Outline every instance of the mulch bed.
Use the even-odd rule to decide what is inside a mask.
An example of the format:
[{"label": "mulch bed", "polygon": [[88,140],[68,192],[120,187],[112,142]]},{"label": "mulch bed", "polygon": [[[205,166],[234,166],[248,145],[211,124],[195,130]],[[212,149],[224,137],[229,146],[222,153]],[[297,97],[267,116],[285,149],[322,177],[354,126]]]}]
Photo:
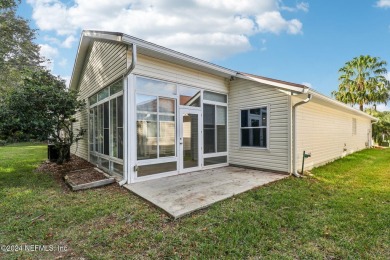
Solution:
[{"label": "mulch bed", "polygon": [[100,180],[106,179],[106,176],[105,176],[100,172],[92,168],[88,168],[86,169],[80,170],[72,172],[66,175],[71,182],[76,185],[88,183]]},{"label": "mulch bed", "polygon": [[374,146],[374,149],[383,150],[384,149],[388,149],[389,147],[378,146]]},{"label": "mulch bed", "polygon": [[65,192],[69,192],[71,190],[68,185],[64,181],[64,177],[67,175],[70,180],[74,183],[78,185],[92,182],[104,179],[106,179],[105,175],[95,169],[96,166],[81,158],[72,154],[70,161],[65,162],[61,165],[58,165],[54,162],[46,161],[40,165],[36,170],[40,172],[44,172],[52,175],[55,179],[61,186]]}]

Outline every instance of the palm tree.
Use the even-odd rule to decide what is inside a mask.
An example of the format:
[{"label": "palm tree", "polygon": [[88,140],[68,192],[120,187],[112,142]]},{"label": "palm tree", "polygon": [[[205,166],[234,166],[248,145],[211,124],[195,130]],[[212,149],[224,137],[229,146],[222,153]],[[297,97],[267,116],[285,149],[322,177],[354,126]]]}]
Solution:
[{"label": "palm tree", "polygon": [[386,61],[382,60],[378,57],[374,57],[361,55],[346,63],[339,71],[340,75],[339,80],[340,83],[338,91],[333,91],[332,94],[336,99],[342,102],[353,105],[358,104],[361,111],[363,111],[363,105],[372,104],[383,103],[387,104],[390,99],[390,82],[386,79],[387,71],[386,67],[387,63]]}]

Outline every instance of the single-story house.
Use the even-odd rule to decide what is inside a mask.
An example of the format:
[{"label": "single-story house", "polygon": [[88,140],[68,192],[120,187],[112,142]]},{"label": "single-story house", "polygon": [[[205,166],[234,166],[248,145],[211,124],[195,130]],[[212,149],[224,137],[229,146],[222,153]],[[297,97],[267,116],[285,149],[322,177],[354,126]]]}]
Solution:
[{"label": "single-story house", "polygon": [[370,146],[372,125],[376,118],[321,94],[306,86],[231,70],[122,33],[98,31],[83,31],[81,38],[70,84],[71,89],[79,90],[79,98],[87,101],[87,110],[78,114],[74,128],[88,129],[88,135],[72,147],[72,152],[112,174],[123,176],[121,184],[137,182],[211,168],[232,165],[299,175],[304,151],[312,156],[305,159],[305,169],[309,169]]}]

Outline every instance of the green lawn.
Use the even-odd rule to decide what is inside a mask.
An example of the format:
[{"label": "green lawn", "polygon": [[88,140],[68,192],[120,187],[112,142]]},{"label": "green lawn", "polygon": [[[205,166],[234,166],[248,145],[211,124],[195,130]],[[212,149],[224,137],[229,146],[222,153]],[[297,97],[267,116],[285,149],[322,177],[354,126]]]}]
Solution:
[{"label": "green lawn", "polygon": [[209,208],[177,221],[172,221],[157,209],[121,188],[114,185],[104,188],[74,193],[66,190],[51,174],[35,172],[35,168],[46,158],[46,146],[25,144],[24,145],[0,147],[0,245],[67,245],[67,252],[24,252],[10,253],[0,252],[0,259],[15,258],[52,259],[59,256],[99,259],[104,258],[181,258],[275,258],[294,259],[298,258],[315,259],[390,259],[390,150],[368,150],[354,154],[323,167],[313,170],[314,177],[302,179],[289,178],[218,203]]}]

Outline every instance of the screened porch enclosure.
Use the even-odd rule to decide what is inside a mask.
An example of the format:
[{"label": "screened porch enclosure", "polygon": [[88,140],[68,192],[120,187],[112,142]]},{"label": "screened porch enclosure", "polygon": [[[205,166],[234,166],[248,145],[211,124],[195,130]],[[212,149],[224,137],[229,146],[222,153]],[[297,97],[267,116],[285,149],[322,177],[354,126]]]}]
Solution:
[{"label": "screened porch enclosure", "polygon": [[95,164],[112,174],[123,175],[123,124],[124,120],[123,111],[123,81],[119,81],[94,94],[89,99],[89,158],[90,162]]},{"label": "screened porch enclosure", "polygon": [[204,167],[222,166],[227,164],[227,95],[207,91],[194,87],[137,75],[132,75],[132,82],[135,94],[135,106],[136,152],[135,169],[133,173],[135,181],[173,175],[202,169]]},{"label": "screened porch enclosure", "polygon": [[[133,181],[139,181],[167,176],[213,167],[226,166],[228,162],[227,149],[227,95],[208,91],[193,87],[136,75],[130,75],[125,85],[129,90],[124,91],[124,81],[121,80],[103,89],[89,97],[89,158],[92,163],[112,174],[123,175],[127,165],[129,179]],[[124,126],[127,121],[128,131]],[[128,113],[124,114],[126,106]]]}]

